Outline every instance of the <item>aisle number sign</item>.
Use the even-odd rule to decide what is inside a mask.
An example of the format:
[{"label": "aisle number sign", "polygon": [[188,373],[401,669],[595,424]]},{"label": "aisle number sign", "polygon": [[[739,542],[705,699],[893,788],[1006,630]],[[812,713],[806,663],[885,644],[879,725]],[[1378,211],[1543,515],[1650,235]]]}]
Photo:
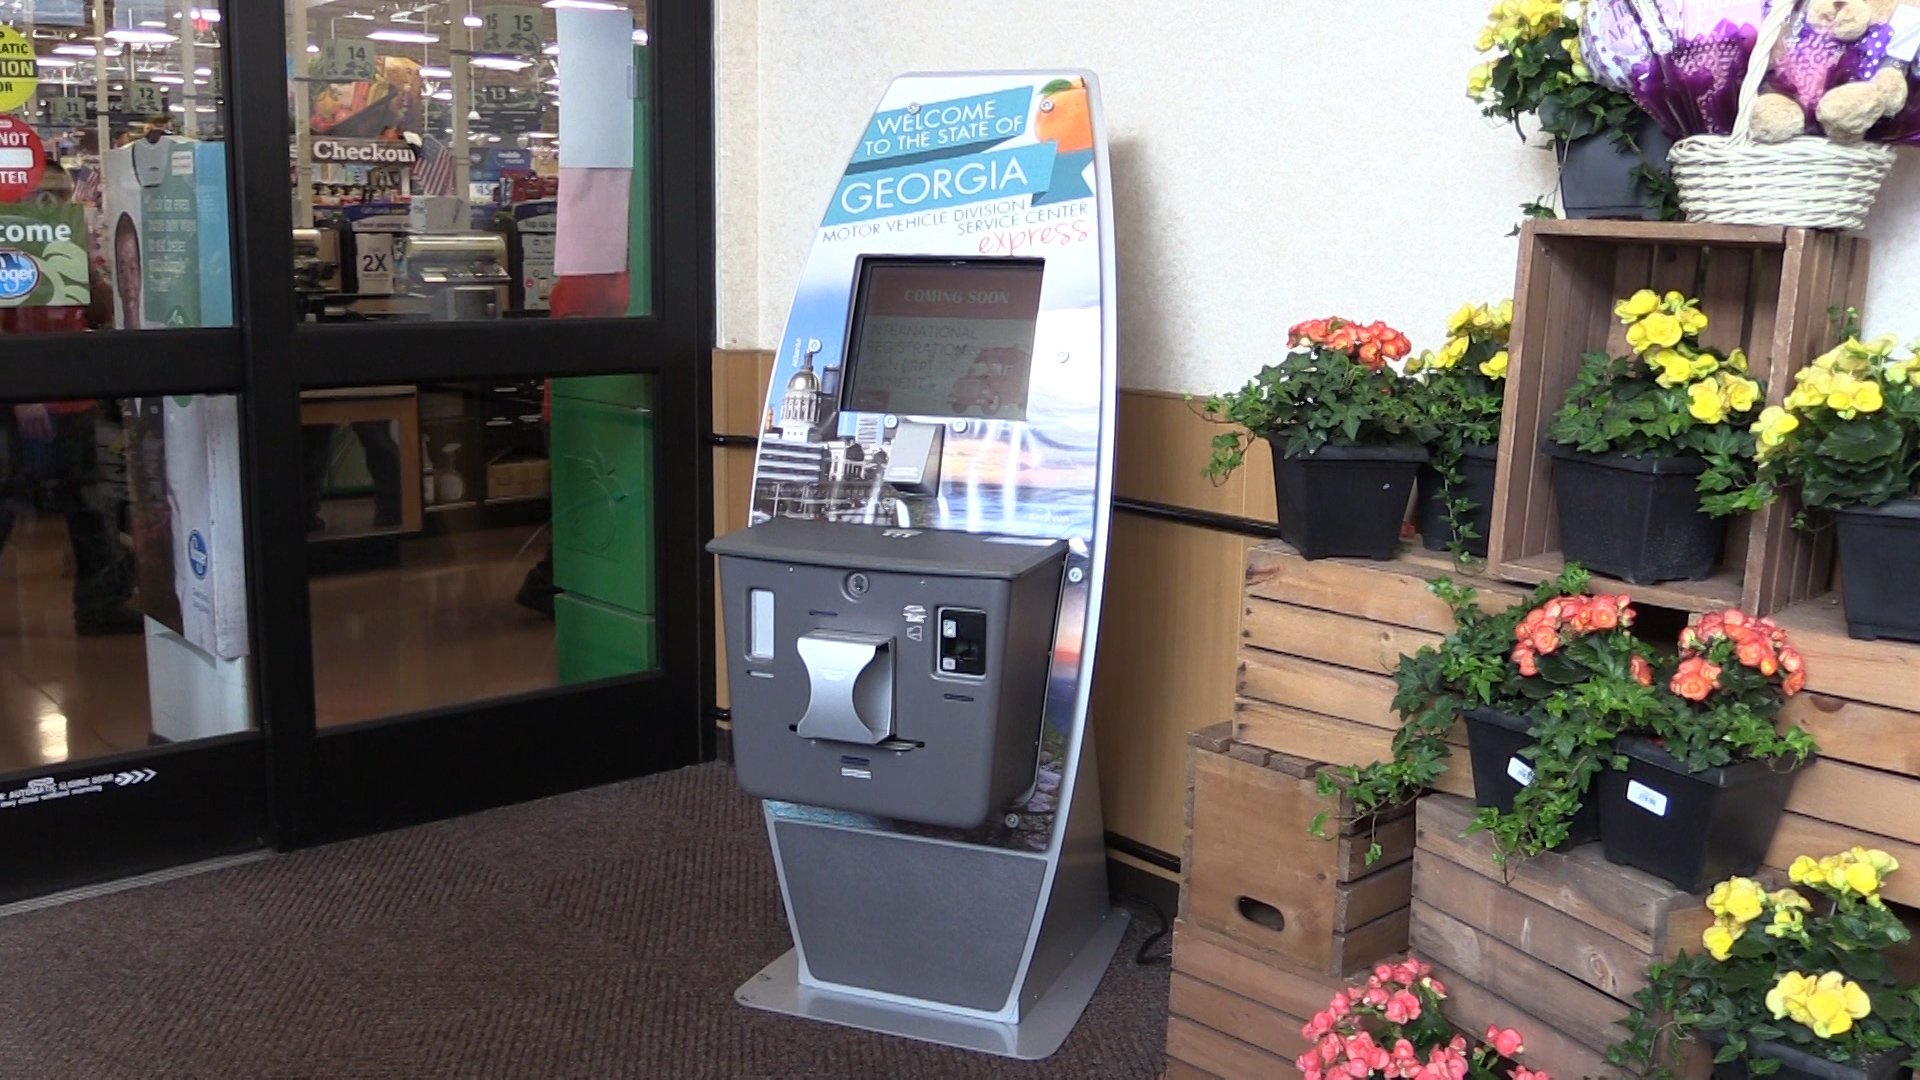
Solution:
[{"label": "aisle number sign", "polygon": [[327,41],[316,61],[312,74],[323,79],[339,82],[372,81],[376,72],[374,52],[366,40],[333,38]]},{"label": "aisle number sign", "polygon": [[68,95],[51,98],[49,104],[50,122],[57,127],[82,127],[88,122],[88,104],[85,98]]},{"label": "aisle number sign", "polygon": [[531,56],[540,53],[544,46],[540,32],[540,17],[537,9],[505,6],[493,6],[481,9],[482,28],[476,50],[480,52]]},{"label": "aisle number sign", "polygon": [[129,84],[124,101],[124,111],[131,116],[156,116],[165,114],[166,109],[159,84],[143,81]]},{"label": "aisle number sign", "polygon": [[20,108],[32,99],[38,87],[38,70],[33,47],[20,31],[9,25],[0,25],[0,112],[10,112]]}]

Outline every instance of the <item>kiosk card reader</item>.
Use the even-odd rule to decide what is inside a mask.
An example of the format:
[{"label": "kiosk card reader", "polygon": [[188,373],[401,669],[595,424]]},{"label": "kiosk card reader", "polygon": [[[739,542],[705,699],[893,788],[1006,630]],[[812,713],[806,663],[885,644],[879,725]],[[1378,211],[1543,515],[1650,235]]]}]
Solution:
[{"label": "kiosk card reader", "polygon": [[731,654],[745,667],[733,696],[735,763],[742,788],[760,798],[835,807],[914,823],[972,829],[1031,790],[1036,778],[1041,721],[1066,542],[777,519],[717,541]]},{"label": "kiosk card reader", "polygon": [[894,81],[862,133],[816,233],[777,354],[757,454],[749,529],[717,540],[737,777],[761,800],[794,946],[735,992],[750,1007],[1031,1060],[1053,1054],[1077,1021],[1105,971],[1127,921],[1109,905],[1097,770],[1087,712],[1105,574],[1114,453],[1115,327],[1112,214],[1097,80],[1087,71],[909,75]]}]

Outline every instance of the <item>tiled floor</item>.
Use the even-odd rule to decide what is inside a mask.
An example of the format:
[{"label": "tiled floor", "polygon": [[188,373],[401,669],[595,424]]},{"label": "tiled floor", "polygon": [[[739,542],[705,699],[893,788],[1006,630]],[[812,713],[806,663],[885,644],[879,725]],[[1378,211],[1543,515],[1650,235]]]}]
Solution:
[{"label": "tiled floor", "polygon": [[[557,682],[553,623],[513,602],[523,577],[544,553],[545,534],[531,528],[488,530],[404,543],[398,568],[323,577],[312,583],[317,712],[321,725],[336,725],[549,687]],[[61,518],[23,515],[0,554],[0,772],[142,749],[150,732],[145,644],[141,636],[76,638],[71,621],[72,560]]]}]

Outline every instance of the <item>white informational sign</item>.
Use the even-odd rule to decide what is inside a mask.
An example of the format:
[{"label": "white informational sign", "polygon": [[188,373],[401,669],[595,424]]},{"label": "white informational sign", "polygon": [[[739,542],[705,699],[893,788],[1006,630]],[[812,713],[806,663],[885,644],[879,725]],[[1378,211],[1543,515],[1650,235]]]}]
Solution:
[{"label": "white informational sign", "polygon": [[388,296],[394,293],[394,269],[395,247],[393,234],[382,232],[355,232],[357,289],[359,295],[374,296]]}]

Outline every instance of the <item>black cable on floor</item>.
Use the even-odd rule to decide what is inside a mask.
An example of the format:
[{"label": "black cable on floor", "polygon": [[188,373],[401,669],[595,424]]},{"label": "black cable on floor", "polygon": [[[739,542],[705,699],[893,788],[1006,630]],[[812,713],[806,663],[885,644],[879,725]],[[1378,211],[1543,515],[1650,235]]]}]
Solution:
[{"label": "black cable on floor", "polygon": [[1137,965],[1157,964],[1171,961],[1171,947],[1155,955],[1148,955],[1156,944],[1170,936],[1171,924],[1166,912],[1157,904],[1149,900],[1129,894],[1117,894],[1112,898],[1118,904],[1150,912],[1155,918],[1158,929],[1144,940],[1136,952],[1135,961]]}]

